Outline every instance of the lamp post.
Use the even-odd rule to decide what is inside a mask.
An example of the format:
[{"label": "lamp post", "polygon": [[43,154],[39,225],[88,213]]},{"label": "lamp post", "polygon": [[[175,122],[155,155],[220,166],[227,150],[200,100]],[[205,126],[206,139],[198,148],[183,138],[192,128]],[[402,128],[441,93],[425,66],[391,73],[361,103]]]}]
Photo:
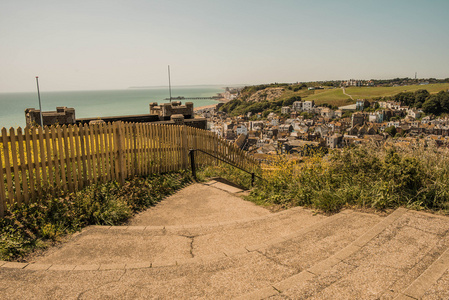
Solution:
[{"label": "lamp post", "polygon": [[172,99],[171,91],[171,87],[170,72],[170,67],[168,64],[168,71],[169,87],[169,96],[170,104]]},{"label": "lamp post", "polygon": [[36,76],[37,89],[38,95],[39,104],[40,116],[40,124],[43,129],[43,121],[42,112],[41,103],[39,87],[38,76]]}]

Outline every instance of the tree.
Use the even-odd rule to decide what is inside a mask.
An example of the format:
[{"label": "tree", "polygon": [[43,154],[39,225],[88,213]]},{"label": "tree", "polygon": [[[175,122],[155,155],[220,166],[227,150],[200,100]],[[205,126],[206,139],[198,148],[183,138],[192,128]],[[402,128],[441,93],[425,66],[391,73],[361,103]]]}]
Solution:
[{"label": "tree", "polygon": [[392,137],[394,137],[396,135],[397,131],[395,126],[392,126],[388,127],[383,131],[388,134]]},{"label": "tree", "polygon": [[413,105],[415,101],[415,97],[414,93],[410,92],[402,92],[398,94],[397,94],[393,97],[394,101],[400,102],[407,106],[413,106]]},{"label": "tree", "polygon": [[293,104],[293,103],[297,101],[301,101],[301,97],[299,96],[295,96],[291,97],[287,99],[282,102],[282,106],[289,106]]},{"label": "tree", "polygon": [[421,106],[425,101],[430,95],[430,94],[427,90],[421,89],[422,90],[417,90],[415,93],[415,98],[414,103],[415,101],[415,106],[420,102],[421,102]]},{"label": "tree", "polygon": [[433,114],[438,115],[442,113],[440,103],[438,100],[438,96],[436,95],[432,95],[423,103],[422,107],[423,111],[427,114]]},{"label": "tree", "polygon": [[352,112],[348,111],[347,111],[343,113],[342,118],[347,118],[352,116]]},{"label": "tree", "polygon": [[437,95],[442,111],[442,112],[447,113],[449,113],[449,92],[440,91]]}]

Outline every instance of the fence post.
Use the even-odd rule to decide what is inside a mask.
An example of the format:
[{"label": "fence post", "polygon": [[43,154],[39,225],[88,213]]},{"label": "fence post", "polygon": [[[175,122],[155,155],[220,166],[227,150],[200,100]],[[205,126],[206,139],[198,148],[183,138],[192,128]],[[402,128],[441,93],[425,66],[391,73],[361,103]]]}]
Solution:
[{"label": "fence post", "polygon": [[187,169],[188,163],[188,158],[187,160],[188,152],[188,147],[187,134],[186,125],[183,125],[181,128],[181,140],[182,158],[182,167],[183,169]]},{"label": "fence post", "polygon": [[194,158],[194,154],[195,150],[194,149],[190,149],[189,151],[191,166],[192,171],[192,175],[195,181],[197,179],[196,176],[196,171]]},{"label": "fence post", "polygon": [[6,193],[4,181],[3,167],[2,158],[0,155],[0,217],[4,217],[4,211],[6,207],[6,203],[7,201],[6,197]]},{"label": "fence post", "polygon": [[132,123],[133,142],[133,154],[134,152],[133,159],[133,163],[134,167],[133,174],[134,175],[138,174],[138,158],[137,139],[137,123]]},{"label": "fence post", "polygon": [[118,178],[116,178],[119,183],[123,185],[125,183],[124,172],[125,174],[124,154],[122,140],[122,123],[123,122],[119,121],[114,123],[114,143],[116,148],[115,151],[116,176]]}]

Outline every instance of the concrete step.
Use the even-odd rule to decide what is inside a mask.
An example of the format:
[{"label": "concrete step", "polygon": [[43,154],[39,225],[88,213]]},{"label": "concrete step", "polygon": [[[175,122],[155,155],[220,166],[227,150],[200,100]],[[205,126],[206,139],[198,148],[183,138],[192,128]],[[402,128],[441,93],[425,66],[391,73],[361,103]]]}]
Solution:
[{"label": "concrete step", "polygon": [[186,235],[186,228],[180,227],[177,232],[174,227],[169,231],[163,228],[146,230],[141,227],[92,227],[75,236],[71,241],[48,251],[41,257],[36,257],[33,262],[35,267],[39,265],[50,266],[49,269],[65,269],[65,265],[76,266],[72,269],[111,269],[161,267],[200,263],[201,264],[256,252],[268,259],[276,262],[298,272],[307,267],[323,259],[347,245],[365,230],[379,221],[381,217],[348,211],[327,218],[322,216],[315,218],[309,210],[293,209],[248,223],[201,228],[195,227],[188,230],[204,230],[204,235],[192,236]]},{"label": "concrete step", "polygon": [[[162,265],[173,265],[201,260],[221,258],[237,254],[246,253],[251,249],[261,248],[267,245],[278,243],[307,231],[315,230],[327,217],[315,214],[312,211],[300,208],[294,208],[289,210],[265,216],[217,224],[185,226],[91,226],[74,236],[67,242],[46,252],[42,257],[35,257],[34,262],[41,264],[69,264],[73,265],[104,264],[134,264],[143,262]],[[330,220],[340,218],[342,216],[333,216]]]},{"label": "concrete step", "polygon": [[449,218],[441,218],[433,215],[420,213],[399,209],[345,248],[310,268],[285,280],[273,284],[269,287],[244,295],[238,299],[371,299],[420,299],[425,296],[430,298],[434,295],[439,295],[434,299],[447,299],[449,295],[448,289],[442,286],[448,281],[449,255],[448,249],[449,245]]},{"label": "concrete step", "polygon": [[[81,293],[84,298],[94,299],[103,297],[126,298],[137,296],[147,298],[180,298],[227,299],[269,286],[273,282],[287,280],[310,266],[314,266],[330,255],[336,253],[351,243],[366,231],[383,219],[379,216],[355,212],[348,210],[334,216],[323,218],[314,224],[301,228],[297,231],[266,243],[262,243],[231,253],[227,256],[200,259],[196,258],[182,259],[174,263],[158,262],[149,263],[141,262],[117,263],[113,264],[99,261],[76,265],[76,260],[69,264],[54,264],[59,258],[54,256],[25,267],[23,275],[32,285],[35,279],[27,273],[29,266],[47,266],[46,272],[39,274],[41,281],[35,285],[42,287],[37,291],[33,291],[39,293],[45,287],[56,286],[60,289],[69,291],[63,293],[67,297],[78,297]],[[86,230],[95,232],[99,229],[102,235],[108,234],[126,236],[143,235],[145,230],[128,228],[120,230],[116,229],[95,228]],[[127,259],[140,252],[140,247],[135,243],[135,250],[121,252],[117,257],[126,255]],[[114,243],[108,243],[103,249],[103,256],[108,256],[114,253]],[[102,250],[92,251],[84,249],[76,253],[73,258],[82,257],[84,252],[94,254]],[[146,237],[167,237],[167,235],[158,235],[154,227]],[[167,243],[167,249],[179,254],[176,247]],[[98,237],[92,235],[84,245],[95,242]],[[78,282],[76,287],[71,286],[66,281]],[[7,284],[9,292],[9,286],[16,286],[15,282],[10,281]],[[94,281],[99,288],[89,288]],[[130,293],[129,285],[132,285],[134,294]],[[295,214],[283,212],[284,215]],[[97,260],[103,259],[98,255]]]}]

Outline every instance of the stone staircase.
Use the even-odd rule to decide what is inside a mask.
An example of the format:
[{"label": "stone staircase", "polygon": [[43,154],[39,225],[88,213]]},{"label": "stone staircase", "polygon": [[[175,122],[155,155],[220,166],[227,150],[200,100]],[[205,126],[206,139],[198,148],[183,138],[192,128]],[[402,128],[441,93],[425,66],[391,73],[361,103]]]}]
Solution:
[{"label": "stone staircase", "polygon": [[238,196],[244,191],[219,181],[212,181],[206,184],[191,185],[135,218],[126,226],[92,226],[73,236],[65,243],[46,252],[41,256],[32,257],[28,263],[0,263],[0,293],[7,298],[67,298],[90,299],[116,298],[125,299],[144,298],[167,299],[425,299],[449,299],[449,218],[407,210],[401,208],[386,216],[346,210],[331,216],[325,216],[299,207],[275,213],[242,200]]}]

